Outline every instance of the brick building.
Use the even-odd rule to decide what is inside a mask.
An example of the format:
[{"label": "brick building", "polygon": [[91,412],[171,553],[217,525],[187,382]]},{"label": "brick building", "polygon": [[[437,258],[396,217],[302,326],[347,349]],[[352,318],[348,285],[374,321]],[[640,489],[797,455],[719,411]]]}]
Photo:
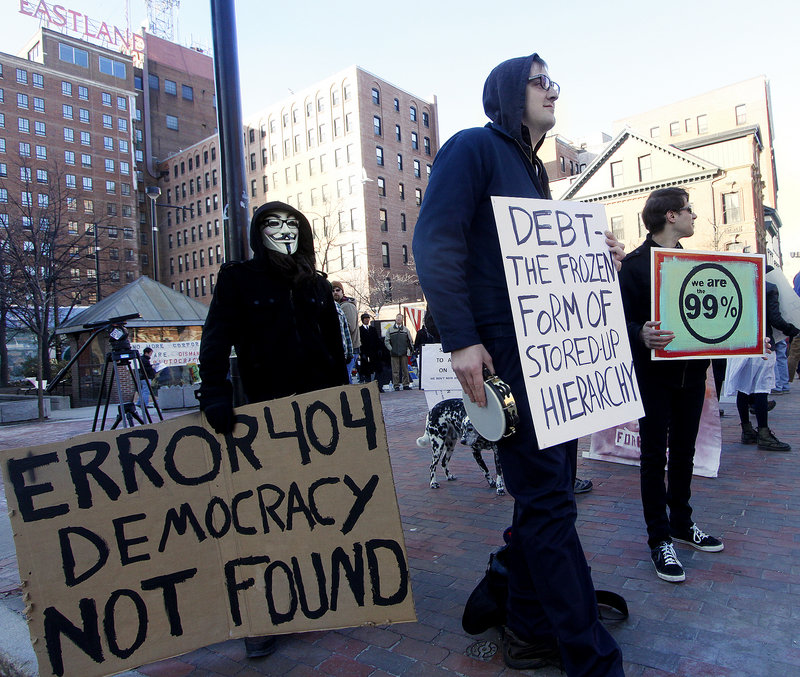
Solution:
[{"label": "brick building", "polygon": [[245,151],[251,209],[272,200],[282,200],[302,210],[311,221],[317,243],[317,266],[346,284],[348,294],[356,297],[361,307],[380,305],[377,301],[416,300],[420,295],[411,257],[411,241],[432,163],[439,146],[438,105],[403,90],[354,65],[299,92],[257,114],[245,118]]},{"label": "brick building", "polygon": [[777,195],[769,82],[762,76],[617,121],[618,134],[580,176],[572,180],[568,188],[553,194],[565,199],[604,202],[613,232],[631,248],[643,240],[646,233],[641,220],[641,210],[648,195],[654,189],[671,186],[682,187],[689,192],[691,202],[699,216],[695,224],[696,234],[683,245],[693,249],[763,253],[771,264],[781,266],[780,221],[776,211]]},{"label": "brick building", "polygon": [[0,218],[9,225],[9,234],[20,225],[31,250],[40,246],[44,232],[51,228],[62,234],[58,244],[68,243],[73,261],[70,268],[69,293],[81,303],[93,303],[139,276],[139,245],[136,237],[137,225],[136,180],[131,139],[134,76],[131,58],[42,27],[17,56],[0,52]]}]

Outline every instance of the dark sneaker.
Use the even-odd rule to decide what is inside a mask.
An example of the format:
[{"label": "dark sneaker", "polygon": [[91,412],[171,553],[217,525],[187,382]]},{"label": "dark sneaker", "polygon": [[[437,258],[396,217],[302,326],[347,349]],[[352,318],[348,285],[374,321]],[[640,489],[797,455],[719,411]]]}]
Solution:
[{"label": "dark sneaker", "polygon": [[748,423],[742,426],[741,443],[747,445],[756,444],[758,436],[757,432],[750,423]]},{"label": "dark sneaker", "polygon": [[410,385],[404,385],[403,388],[405,390],[410,390],[412,389]]},{"label": "dark sneaker", "polygon": [[693,524],[685,533],[672,533],[672,540],[690,545],[699,550],[707,552],[718,552],[724,549],[722,541],[703,532],[696,524]]},{"label": "dark sneaker", "polygon": [[587,480],[576,478],[574,484],[574,494],[579,494],[586,493],[592,490],[593,484],[591,480]]},{"label": "dark sneaker", "polygon": [[651,558],[659,578],[669,582],[681,582],[685,580],[685,573],[681,564],[675,554],[674,548],[672,542],[664,541],[651,550]]},{"label": "dark sneaker", "polygon": [[504,661],[508,667],[518,670],[536,669],[550,665],[561,668],[561,659],[556,640],[548,641],[544,640],[532,642],[528,642],[521,639],[512,631],[504,626],[502,640]]},{"label": "dark sneaker", "polygon": [[759,427],[757,435],[757,441],[758,449],[767,451],[786,452],[791,451],[791,445],[779,441],[768,427]]},{"label": "dark sneaker", "polygon": [[276,637],[272,636],[260,636],[256,637],[248,637],[244,639],[247,658],[259,658],[271,655],[275,650],[277,643]]}]

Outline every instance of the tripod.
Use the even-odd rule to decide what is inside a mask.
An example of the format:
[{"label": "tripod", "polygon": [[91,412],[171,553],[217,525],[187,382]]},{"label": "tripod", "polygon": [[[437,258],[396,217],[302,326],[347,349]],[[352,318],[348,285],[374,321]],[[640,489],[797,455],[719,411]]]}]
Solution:
[{"label": "tripod", "polygon": [[[141,359],[138,350],[129,349],[125,350],[111,350],[106,355],[94,418],[92,432],[96,431],[101,404],[105,400],[100,430],[104,430],[113,387],[115,382],[117,387],[117,415],[111,429],[116,429],[119,424],[123,422],[123,427],[134,427],[134,420],[141,424],[153,422],[142,395],[142,388],[146,387],[157,412],[159,419],[163,421],[163,416],[149,380],[140,378]],[[136,387],[136,391],[139,395],[141,415],[137,412],[137,408],[133,401],[123,401],[122,387],[118,370],[123,367],[127,367],[128,372]]]}]

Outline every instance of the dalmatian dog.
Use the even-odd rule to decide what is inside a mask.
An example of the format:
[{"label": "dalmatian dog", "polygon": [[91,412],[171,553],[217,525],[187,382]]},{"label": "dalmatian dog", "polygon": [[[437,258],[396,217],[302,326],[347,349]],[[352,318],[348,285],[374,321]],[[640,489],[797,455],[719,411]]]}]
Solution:
[{"label": "dalmatian dog", "polygon": [[[495,487],[497,495],[504,495],[505,491],[501,467],[498,458],[496,445],[482,437],[475,429],[465,412],[463,402],[459,397],[442,401],[433,406],[426,419],[425,434],[416,441],[418,446],[424,448],[430,446],[432,450],[432,462],[430,466],[430,487],[434,489],[440,486],[436,478],[436,466],[440,462],[448,481],[458,479],[449,471],[449,464],[457,439],[463,444],[471,447],[474,459],[482,471],[490,487]],[[497,479],[493,480],[481,453],[484,449],[493,451]]]}]

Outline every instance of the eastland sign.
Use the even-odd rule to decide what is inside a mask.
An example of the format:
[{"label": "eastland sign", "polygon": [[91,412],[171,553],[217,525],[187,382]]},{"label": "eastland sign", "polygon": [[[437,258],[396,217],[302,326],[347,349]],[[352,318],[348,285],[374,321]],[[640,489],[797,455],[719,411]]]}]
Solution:
[{"label": "eastland sign", "polygon": [[144,51],[144,41],[142,36],[103,21],[97,21],[82,12],[59,5],[50,4],[43,1],[33,3],[26,0],[20,0],[19,13],[36,18],[54,28],[63,28],[80,37],[101,41],[106,44],[117,48],[123,53],[132,55],[136,59],[141,57]]}]

